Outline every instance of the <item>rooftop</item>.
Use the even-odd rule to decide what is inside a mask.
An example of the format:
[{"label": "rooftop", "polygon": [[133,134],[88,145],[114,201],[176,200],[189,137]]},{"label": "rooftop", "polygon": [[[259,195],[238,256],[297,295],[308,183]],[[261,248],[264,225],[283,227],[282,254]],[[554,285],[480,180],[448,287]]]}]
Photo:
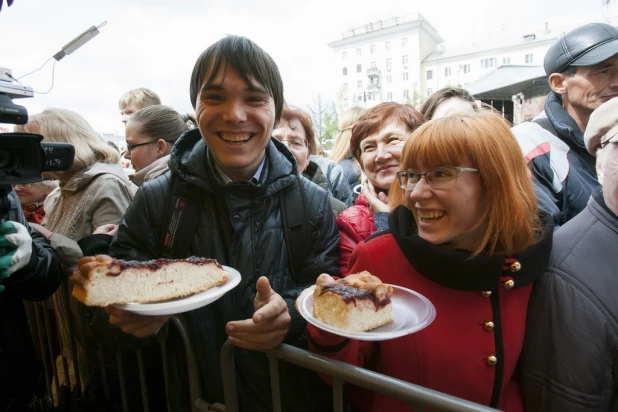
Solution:
[{"label": "rooftop", "polygon": [[438,49],[427,56],[422,63],[430,63],[432,62],[458,58],[470,55],[480,54],[496,50],[510,49],[535,45],[551,44],[564,33],[572,29],[581,25],[581,24],[562,26],[551,28],[546,24],[544,29],[536,32],[502,37],[496,37],[485,42],[469,45],[457,46],[449,49],[445,43],[441,44]]},{"label": "rooftop", "polygon": [[399,17],[395,17],[387,19],[374,21],[342,32],[341,39],[328,43],[331,48],[336,48],[368,39],[390,34],[399,31],[403,31],[415,28],[421,28],[428,34],[434,37],[436,41],[440,42],[444,41],[439,35],[434,27],[419,13],[413,13]]}]

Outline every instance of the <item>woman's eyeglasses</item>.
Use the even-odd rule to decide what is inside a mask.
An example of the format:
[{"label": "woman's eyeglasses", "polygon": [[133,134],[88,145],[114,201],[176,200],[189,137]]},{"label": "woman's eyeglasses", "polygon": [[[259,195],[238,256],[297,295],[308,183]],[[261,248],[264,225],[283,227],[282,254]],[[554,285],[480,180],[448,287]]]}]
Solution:
[{"label": "woman's eyeglasses", "polygon": [[472,168],[446,166],[433,169],[425,173],[421,173],[410,170],[402,170],[397,173],[397,178],[401,188],[407,190],[413,190],[422,177],[424,177],[431,188],[438,189],[444,189],[452,186],[461,172],[478,172],[478,169]]},{"label": "woman's eyeglasses", "polygon": [[293,150],[302,150],[308,147],[308,144],[306,140],[298,140],[282,139],[284,140],[279,140],[283,143],[289,148]]},{"label": "woman's eyeglasses", "polygon": [[[132,150],[140,146],[156,143],[162,139],[158,139],[153,141],[143,143],[133,144],[132,145],[128,144],[127,144],[126,148],[127,147],[126,151],[130,153]],[[175,142],[173,141],[165,140],[166,142],[174,144]]]},{"label": "woman's eyeglasses", "polygon": [[156,141],[153,141],[142,143],[135,144],[131,145],[127,144],[127,150],[129,153],[134,149],[140,146],[156,143],[159,140],[154,140]]}]

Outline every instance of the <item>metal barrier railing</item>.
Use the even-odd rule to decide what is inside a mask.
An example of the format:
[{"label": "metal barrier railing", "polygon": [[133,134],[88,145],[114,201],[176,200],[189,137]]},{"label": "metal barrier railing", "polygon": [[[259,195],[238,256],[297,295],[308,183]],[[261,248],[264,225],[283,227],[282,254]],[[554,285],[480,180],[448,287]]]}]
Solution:
[{"label": "metal barrier railing", "polygon": [[[106,351],[88,332],[85,307],[77,303],[70,295],[69,285],[65,281],[56,294],[55,305],[61,305],[64,314],[68,317],[66,326],[72,339],[68,342],[63,342],[57,327],[52,320],[53,311],[61,308],[51,305],[52,299],[42,302],[24,302],[35,342],[43,364],[47,394],[54,403],[60,402],[61,386],[67,386],[81,394],[87,386],[92,365],[98,365],[103,393],[108,400],[118,392],[123,412],[136,412],[130,408],[127,381],[135,376],[127,376],[127,358],[123,354]],[[422,387],[319,355],[283,343],[277,348],[263,352],[268,356],[272,392],[273,412],[281,412],[281,407],[278,362],[282,360],[333,378],[333,409],[337,412],[344,411],[343,386],[347,383],[384,394],[412,405],[414,411],[428,409],[438,412],[495,411],[494,409]],[[191,412],[236,412],[239,408],[236,385],[236,372],[234,360],[235,347],[228,342],[224,343],[221,353],[221,366],[225,400],[225,404],[207,402],[202,396],[201,378],[186,320],[183,315],[171,316],[167,328],[176,328],[183,343],[189,385],[188,390]],[[156,377],[146,375],[145,366],[146,362],[141,350],[133,354],[137,363],[138,387],[142,410],[147,412],[151,410],[148,387]],[[167,411],[172,412],[169,403],[169,376],[167,368],[167,341],[162,333],[159,342],[163,364],[163,386],[166,391]],[[118,376],[118,387],[114,388],[109,380],[106,360],[110,360],[111,354]]]},{"label": "metal barrier railing", "polygon": [[[333,377],[333,411],[342,412],[344,407],[343,400],[343,384],[348,383],[401,400],[411,405],[413,411],[421,411],[427,409],[436,412],[469,412],[473,411],[484,412],[496,411],[495,409],[426,388],[329,358],[286,344],[282,344],[277,348],[264,352],[269,358],[273,407],[273,412],[281,412],[280,390],[278,372],[278,359],[294,364],[321,374],[325,374]],[[221,352],[221,363],[224,388],[226,412],[235,412],[239,410],[236,386],[234,359],[234,346],[227,341],[224,345]]]}]

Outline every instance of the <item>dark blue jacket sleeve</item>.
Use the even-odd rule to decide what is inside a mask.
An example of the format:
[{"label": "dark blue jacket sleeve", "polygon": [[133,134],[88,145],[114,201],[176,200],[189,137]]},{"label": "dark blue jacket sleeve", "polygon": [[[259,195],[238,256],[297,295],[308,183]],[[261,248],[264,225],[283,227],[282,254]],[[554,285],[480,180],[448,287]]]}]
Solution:
[{"label": "dark blue jacket sleeve", "polygon": [[48,240],[37,231],[30,227],[23,213],[16,195],[12,190],[8,195],[12,208],[12,212],[9,216],[13,215],[13,220],[21,224],[27,228],[32,238],[32,252],[30,260],[26,266],[14,273],[2,283],[7,289],[1,294],[5,294],[4,298],[13,297],[33,301],[38,301],[43,300],[52,295],[59,286],[63,278],[63,274],[58,256],[52,248]]}]

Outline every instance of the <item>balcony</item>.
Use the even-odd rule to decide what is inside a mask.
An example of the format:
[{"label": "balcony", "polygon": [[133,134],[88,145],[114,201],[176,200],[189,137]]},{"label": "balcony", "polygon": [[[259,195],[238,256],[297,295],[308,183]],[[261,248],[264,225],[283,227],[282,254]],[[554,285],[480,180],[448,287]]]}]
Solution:
[{"label": "balcony", "polygon": [[371,84],[367,85],[367,90],[370,92],[375,92],[379,90],[380,88],[380,84],[376,84]]},{"label": "balcony", "polygon": [[368,77],[379,77],[380,73],[379,69],[376,67],[372,67],[367,69],[367,73]]}]

